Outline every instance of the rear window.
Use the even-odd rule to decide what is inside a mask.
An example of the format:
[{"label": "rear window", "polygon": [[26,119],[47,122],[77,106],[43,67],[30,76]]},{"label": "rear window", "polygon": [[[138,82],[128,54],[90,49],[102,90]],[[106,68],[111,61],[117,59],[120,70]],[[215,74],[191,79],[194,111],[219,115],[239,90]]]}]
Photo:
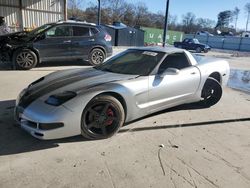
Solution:
[{"label": "rear window", "polygon": [[89,28],[85,27],[83,27],[73,26],[73,36],[90,36]]}]

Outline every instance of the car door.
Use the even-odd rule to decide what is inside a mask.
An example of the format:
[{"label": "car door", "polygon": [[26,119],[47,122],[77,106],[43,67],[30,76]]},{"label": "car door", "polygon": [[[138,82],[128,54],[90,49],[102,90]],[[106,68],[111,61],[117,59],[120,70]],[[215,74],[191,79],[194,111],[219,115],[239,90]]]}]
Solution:
[{"label": "car door", "polygon": [[39,41],[34,44],[35,48],[39,50],[40,58],[43,60],[54,60],[67,59],[71,58],[72,52],[71,53],[72,37],[72,27],[69,25],[59,25],[54,27],[53,27],[47,31],[46,31],[44,39]]},{"label": "car door", "polygon": [[[150,113],[158,110],[177,105],[181,104],[190,99],[191,99],[198,89],[200,81],[200,73],[197,67],[191,65],[184,52],[182,53],[176,53],[168,55],[159,67],[157,71],[158,71],[156,75],[149,75],[149,104],[151,104],[149,109]],[[173,68],[171,69],[175,71],[170,71],[164,75],[164,72],[169,68]]]},{"label": "car door", "polygon": [[74,25],[76,26],[72,26],[73,30],[72,47],[72,56],[76,58],[80,58],[87,59],[88,57],[89,52],[94,44],[95,40],[93,36],[91,35],[90,28],[86,26],[80,26]]}]

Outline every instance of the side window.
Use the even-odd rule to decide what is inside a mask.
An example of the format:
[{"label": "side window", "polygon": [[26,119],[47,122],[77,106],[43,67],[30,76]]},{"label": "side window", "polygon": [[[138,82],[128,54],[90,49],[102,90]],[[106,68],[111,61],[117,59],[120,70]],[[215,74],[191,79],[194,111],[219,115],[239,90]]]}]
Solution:
[{"label": "side window", "polygon": [[93,35],[94,35],[98,33],[100,31],[98,29],[94,28],[90,28],[92,36]]},{"label": "side window", "polygon": [[183,53],[173,53],[175,54],[171,54],[167,56],[160,66],[158,72],[159,74],[164,72],[166,69],[170,68],[174,68],[179,69],[179,70],[190,66],[190,64],[185,54]]},{"label": "side window", "polygon": [[75,26],[73,26],[73,36],[85,36],[86,37],[90,36],[90,33],[89,28],[85,27]]},{"label": "side window", "polygon": [[54,27],[50,29],[46,32],[46,36],[51,37],[65,37],[70,36],[70,31],[71,27],[69,26],[57,26],[55,27]]}]

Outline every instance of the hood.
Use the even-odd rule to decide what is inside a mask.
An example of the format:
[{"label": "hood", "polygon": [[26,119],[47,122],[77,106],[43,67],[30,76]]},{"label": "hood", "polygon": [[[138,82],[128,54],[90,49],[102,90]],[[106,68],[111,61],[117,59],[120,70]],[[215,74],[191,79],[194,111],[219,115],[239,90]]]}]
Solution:
[{"label": "hood", "polygon": [[209,45],[202,43],[198,43],[201,45],[205,47],[205,48],[209,48]]},{"label": "hood", "polygon": [[28,37],[27,32],[15,32],[17,33],[12,33],[0,36],[0,43],[4,43],[15,44],[21,43],[27,41],[31,40],[30,39],[30,37]]},{"label": "hood", "polygon": [[26,107],[30,104],[35,100],[41,97],[54,92],[60,92],[56,90],[66,91],[70,91],[79,92],[95,86],[103,84],[122,80],[126,80],[134,78],[139,75],[131,75],[119,74],[97,70],[93,68],[85,68],[83,69],[73,69],[64,71],[60,71],[53,73],[41,78],[29,85],[28,89],[26,93],[20,101],[20,106]]}]

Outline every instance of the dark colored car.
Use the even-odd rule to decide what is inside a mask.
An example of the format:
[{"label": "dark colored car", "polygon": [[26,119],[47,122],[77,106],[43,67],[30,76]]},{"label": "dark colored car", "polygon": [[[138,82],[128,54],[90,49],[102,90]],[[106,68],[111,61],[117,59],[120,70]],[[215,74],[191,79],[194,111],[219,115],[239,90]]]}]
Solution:
[{"label": "dark colored car", "polygon": [[174,46],[178,48],[180,48],[188,50],[194,50],[198,53],[202,52],[202,51],[206,53],[210,50],[211,50],[210,46],[209,46],[205,44],[200,43],[198,40],[198,39],[195,38],[191,39],[187,38],[185,39],[181,42],[174,42]]},{"label": "dark colored car", "polygon": [[100,26],[93,24],[83,22],[69,21],[61,22],[46,24],[30,32],[21,32],[0,36],[0,55],[2,60],[7,60],[12,61],[16,68],[27,70],[33,68],[38,64],[45,61],[66,60],[79,59],[88,60],[91,65],[97,65],[103,62],[106,57],[112,55],[111,36]]}]

